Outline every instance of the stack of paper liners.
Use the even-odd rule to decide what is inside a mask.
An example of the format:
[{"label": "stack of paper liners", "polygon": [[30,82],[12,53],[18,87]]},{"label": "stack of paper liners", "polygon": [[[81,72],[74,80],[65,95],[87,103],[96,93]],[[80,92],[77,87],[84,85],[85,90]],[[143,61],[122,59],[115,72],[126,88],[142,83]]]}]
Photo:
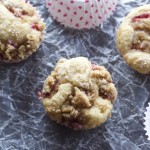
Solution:
[{"label": "stack of paper liners", "polygon": [[149,107],[147,107],[147,111],[146,111],[144,120],[146,121],[144,123],[145,127],[146,135],[148,136],[148,140],[150,140],[150,104],[149,102]]},{"label": "stack of paper liners", "polygon": [[93,28],[100,25],[103,22],[111,15],[115,8],[118,1],[119,0],[46,0],[46,4],[49,11],[53,18],[55,19],[62,24],[63,24],[66,26],[79,29],[86,29]]}]

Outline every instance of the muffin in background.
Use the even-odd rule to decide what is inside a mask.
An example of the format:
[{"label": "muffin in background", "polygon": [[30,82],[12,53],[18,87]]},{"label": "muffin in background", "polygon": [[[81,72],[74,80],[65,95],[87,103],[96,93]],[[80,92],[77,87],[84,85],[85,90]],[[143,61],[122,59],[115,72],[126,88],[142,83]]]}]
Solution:
[{"label": "muffin in background", "polygon": [[136,8],[129,13],[125,18],[120,26],[117,31],[117,46],[119,51],[128,65],[140,73],[145,74],[150,74],[150,5],[146,5]]},{"label": "muffin in background", "polygon": [[24,0],[1,0],[0,3],[0,54],[0,61],[13,63],[14,62],[18,62],[25,59],[31,55],[33,53],[34,53],[41,43],[43,39],[45,24],[34,7],[28,2]]}]

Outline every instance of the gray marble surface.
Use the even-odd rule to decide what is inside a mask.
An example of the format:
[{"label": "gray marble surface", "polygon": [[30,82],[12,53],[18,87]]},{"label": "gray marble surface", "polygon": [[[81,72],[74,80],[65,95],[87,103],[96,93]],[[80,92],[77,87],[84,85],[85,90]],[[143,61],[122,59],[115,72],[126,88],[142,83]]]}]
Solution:
[{"label": "gray marble surface", "polygon": [[[129,68],[125,63],[117,51],[115,41],[115,32],[118,25],[119,25],[123,18],[131,9],[141,5],[150,3],[150,0],[124,0],[120,1],[113,16],[112,16],[100,27],[87,31],[78,31],[71,29],[66,29],[58,23],[52,20],[48,13],[43,0],[32,0],[31,2],[41,13],[41,14],[45,19],[47,25],[46,29],[47,33],[44,41],[36,53],[26,60],[17,64],[8,64],[0,63],[0,150],[150,150],[150,143],[145,135],[143,120],[145,108],[150,100],[150,76],[146,75],[142,75]],[[86,131],[74,131],[49,120],[48,116],[46,115],[41,103],[38,99],[37,92],[42,89],[43,82],[49,74],[60,57],[72,58],[70,57],[84,56],[101,65],[105,65],[112,75],[114,81],[118,89],[118,98],[114,106],[112,117],[103,125],[94,129]]]}]

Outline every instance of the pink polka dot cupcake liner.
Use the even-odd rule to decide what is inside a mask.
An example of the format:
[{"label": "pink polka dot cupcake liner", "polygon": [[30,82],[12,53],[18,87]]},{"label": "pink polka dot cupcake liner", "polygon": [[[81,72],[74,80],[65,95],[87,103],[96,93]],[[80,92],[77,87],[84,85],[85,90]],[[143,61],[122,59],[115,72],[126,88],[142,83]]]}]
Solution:
[{"label": "pink polka dot cupcake liner", "polygon": [[68,27],[79,29],[88,29],[93,28],[100,25],[102,23],[112,14],[115,9],[118,0],[46,0],[46,5],[52,17],[62,24]]},{"label": "pink polka dot cupcake liner", "polygon": [[150,139],[150,102],[149,105],[146,109],[145,116],[144,118],[145,122],[144,121],[145,128],[144,128],[146,132],[146,134],[148,138],[149,141]]}]

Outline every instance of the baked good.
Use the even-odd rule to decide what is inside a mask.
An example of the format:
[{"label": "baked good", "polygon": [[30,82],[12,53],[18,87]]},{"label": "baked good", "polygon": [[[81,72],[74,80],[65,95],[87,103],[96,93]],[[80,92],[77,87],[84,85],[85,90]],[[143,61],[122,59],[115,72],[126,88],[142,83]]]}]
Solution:
[{"label": "baked good", "polygon": [[128,65],[137,71],[144,74],[150,74],[150,5],[146,5],[136,8],[132,11],[127,16],[122,23],[117,31],[117,45],[118,49],[122,55]]},{"label": "baked good", "polygon": [[69,59],[60,59],[57,64],[54,70],[47,78],[44,83],[42,93],[40,93],[40,99],[41,99],[46,111],[51,119],[74,129],[87,129],[94,128],[105,122],[111,115],[111,112],[113,107],[113,103],[115,100],[117,95],[117,91],[113,83],[112,84],[112,79],[110,74],[105,67],[96,65],[91,63],[87,58],[81,57]]},{"label": "baked good", "polygon": [[43,38],[43,33],[45,26],[44,22],[43,21],[38,14],[35,8],[25,0],[0,0],[0,51],[0,60],[6,62],[18,62],[26,58],[36,51],[36,50],[39,46]]}]

